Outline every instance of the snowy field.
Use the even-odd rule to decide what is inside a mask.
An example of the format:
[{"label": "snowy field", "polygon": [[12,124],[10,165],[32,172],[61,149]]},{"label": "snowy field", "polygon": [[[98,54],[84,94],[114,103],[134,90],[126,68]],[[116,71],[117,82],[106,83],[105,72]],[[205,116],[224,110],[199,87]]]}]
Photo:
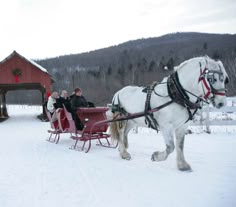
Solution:
[{"label": "snowy field", "polygon": [[171,154],[166,162],[152,162],[150,158],[153,151],[164,149],[162,135],[148,129],[140,129],[138,134],[133,132],[129,134],[131,161],[121,160],[116,149],[102,148],[93,144],[89,153],[78,152],[69,149],[73,142],[68,135],[63,135],[58,145],[45,141],[48,136],[49,123],[40,121],[35,117],[42,112],[39,106],[8,106],[8,111],[11,118],[0,123],[0,207],[122,207],[221,207],[236,207],[236,125],[228,129],[222,125],[210,134],[197,132],[186,136],[185,147],[185,156],[192,168],[193,172],[181,172],[176,169],[175,152]]}]

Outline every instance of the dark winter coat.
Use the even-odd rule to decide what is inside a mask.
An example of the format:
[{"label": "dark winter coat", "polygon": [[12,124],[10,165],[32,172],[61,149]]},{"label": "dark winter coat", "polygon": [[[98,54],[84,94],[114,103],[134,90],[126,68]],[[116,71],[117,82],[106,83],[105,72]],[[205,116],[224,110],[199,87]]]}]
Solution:
[{"label": "dark winter coat", "polygon": [[60,96],[60,97],[56,99],[55,109],[56,108],[63,108],[63,104],[64,105],[66,106],[70,101],[69,98],[65,98]]},{"label": "dark winter coat", "polygon": [[71,112],[74,122],[75,120],[75,123],[77,130],[82,130],[84,127],[83,123],[81,121],[77,115],[77,113],[76,113],[78,108],[83,107],[89,107],[89,105],[86,99],[82,96],[79,96],[73,95],[71,96],[70,97]]},{"label": "dark winter coat", "polygon": [[75,111],[79,108],[82,107],[89,107],[89,105],[87,101],[84,96],[78,96],[74,95],[72,96],[70,101],[72,110]]}]

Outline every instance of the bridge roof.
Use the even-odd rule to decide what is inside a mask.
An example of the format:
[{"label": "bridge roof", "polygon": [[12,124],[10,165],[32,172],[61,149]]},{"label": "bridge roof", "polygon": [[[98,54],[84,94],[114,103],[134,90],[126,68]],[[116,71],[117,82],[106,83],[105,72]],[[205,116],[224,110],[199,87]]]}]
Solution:
[{"label": "bridge roof", "polygon": [[15,54],[16,55],[22,58],[28,62],[32,64],[42,71],[46,73],[48,73],[47,69],[46,69],[40,65],[38,64],[34,61],[26,58],[15,51],[12,52],[12,53],[0,62],[0,64],[1,64],[12,58]]}]

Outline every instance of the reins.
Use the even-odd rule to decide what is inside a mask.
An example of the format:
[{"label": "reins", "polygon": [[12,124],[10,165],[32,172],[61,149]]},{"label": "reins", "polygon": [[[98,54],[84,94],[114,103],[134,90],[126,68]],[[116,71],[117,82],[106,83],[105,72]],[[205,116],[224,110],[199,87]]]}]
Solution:
[{"label": "reins", "polygon": [[207,104],[211,104],[210,103],[201,97],[200,97],[185,89],[182,89],[185,91],[198,99],[203,102]]},{"label": "reins", "polygon": [[[119,114],[115,117],[112,119],[106,120],[107,123],[119,121],[123,121],[133,119],[139,118],[145,116],[146,113],[150,114],[156,112],[169,105],[173,103],[173,100],[172,100],[170,101],[169,101],[164,104],[149,110],[145,112],[131,113],[129,113],[125,112],[127,113],[120,115],[122,114]],[[121,116],[118,118],[116,117]]]}]

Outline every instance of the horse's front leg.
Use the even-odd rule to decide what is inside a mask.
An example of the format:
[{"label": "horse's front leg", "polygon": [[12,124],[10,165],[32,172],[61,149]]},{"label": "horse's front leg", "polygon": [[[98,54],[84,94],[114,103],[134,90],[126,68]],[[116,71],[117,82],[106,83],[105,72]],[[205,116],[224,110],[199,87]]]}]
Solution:
[{"label": "horse's front leg", "polygon": [[175,134],[176,132],[176,144],[177,160],[177,166],[179,170],[184,171],[191,171],[191,168],[189,164],[185,161],[184,152],[183,153],[184,147],[184,142],[185,136],[186,126],[183,126],[181,127],[177,129],[176,128]]},{"label": "horse's front leg", "polygon": [[163,129],[162,131],[164,139],[166,146],[166,150],[161,152],[157,151],[152,154],[151,160],[154,161],[162,161],[166,160],[169,154],[173,152],[175,147],[174,144],[174,140],[173,133],[171,129]]}]

